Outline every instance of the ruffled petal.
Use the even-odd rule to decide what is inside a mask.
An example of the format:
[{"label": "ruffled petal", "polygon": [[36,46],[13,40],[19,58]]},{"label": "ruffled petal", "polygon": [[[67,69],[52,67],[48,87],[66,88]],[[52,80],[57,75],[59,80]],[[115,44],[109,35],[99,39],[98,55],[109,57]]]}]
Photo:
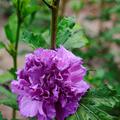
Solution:
[{"label": "ruffled petal", "polygon": [[56,114],[56,111],[53,103],[52,105],[52,102],[48,102],[50,103],[46,102],[43,106],[44,106],[45,111],[48,118],[51,119],[55,118]]},{"label": "ruffled petal", "polygon": [[31,84],[34,85],[39,83],[41,78],[40,76],[43,76],[43,73],[41,65],[40,67],[35,66],[31,68],[30,67],[28,74],[29,72],[29,79]]},{"label": "ruffled petal", "polygon": [[12,92],[18,95],[26,95],[27,94],[26,91],[25,92],[23,88],[22,90],[22,85],[20,88],[20,82],[15,80],[11,82],[11,88]]},{"label": "ruffled petal", "polygon": [[84,81],[82,79],[81,81],[74,84],[72,84],[71,89],[73,91],[77,94],[84,94],[90,87],[90,85]]},{"label": "ruffled petal", "polygon": [[20,101],[20,107],[19,105],[20,111],[20,113],[24,116],[29,117],[33,117],[37,115],[39,111],[40,103],[39,101],[32,100],[31,97],[24,96]]}]

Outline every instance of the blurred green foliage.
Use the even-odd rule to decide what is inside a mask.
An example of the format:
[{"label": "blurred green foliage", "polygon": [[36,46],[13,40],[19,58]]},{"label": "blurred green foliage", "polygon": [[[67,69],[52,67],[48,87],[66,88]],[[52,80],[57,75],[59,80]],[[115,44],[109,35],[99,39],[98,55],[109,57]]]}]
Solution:
[{"label": "blurred green foliage", "polygon": [[[118,96],[115,89],[110,86],[103,86],[101,90],[101,88],[99,89],[91,89],[88,94],[87,97],[84,97],[81,102],[80,105],[79,109],[78,110],[75,115],[72,116],[67,119],[68,120],[119,120],[120,118],[120,113],[119,115],[120,111],[120,106],[119,99],[120,101],[120,96]],[[111,111],[113,112],[110,112]]]},{"label": "blurred green foliage", "polygon": [[[111,84],[114,86],[116,86],[118,92],[120,93],[120,89],[119,86],[120,82],[120,78],[119,75],[120,71],[119,62],[118,64],[115,60],[116,58],[114,57],[118,57],[119,60],[120,58],[120,53],[118,49],[117,53],[115,52],[110,52],[112,51],[110,46],[113,45],[114,45],[119,48],[120,44],[120,22],[119,24],[120,19],[119,15],[120,15],[119,9],[120,3],[119,5],[120,1],[118,0],[88,0],[88,2],[87,4],[94,8],[96,5],[97,7],[97,12],[98,12],[96,16],[91,14],[85,18],[89,21],[99,20],[100,24],[100,27],[99,34],[96,35],[98,36],[93,37],[92,35],[88,35],[86,30],[85,32],[89,41],[89,43],[85,48],[85,50],[73,49],[72,51],[77,55],[83,58],[84,58],[86,66],[88,67],[88,76],[86,77],[86,81],[87,80],[95,86],[97,87],[104,83]],[[113,27],[108,28],[104,28],[105,23],[103,22],[111,22],[112,26]],[[84,10],[86,6],[87,6],[84,2]]]},{"label": "blurred green foliage", "polygon": [[[87,32],[81,24],[76,23],[74,17],[67,17],[59,18],[57,36],[57,47],[64,45],[68,49],[78,56],[82,57],[84,59],[85,65],[88,69],[88,72],[85,79],[91,84],[91,89],[83,99],[80,103],[80,107],[75,115],[71,116],[68,120],[120,120],[120,98],[118,94],[120,94],[120,76],[119,78],[120,69],[119,65],[115,61],[115,53],[111,53],[110,49],[110,45],[114,44],[118,46],[120,45],[120,37],[114,37],[115,35],[120,34],[120,16],[119,18],[120,12],[120,0],[89,0],[87,4],[82,0],[75,1],[71,0],[70,7],[75,14],[79,15],[80,11],[85,9],[86,6],[94,7],[96,4],[99,8],[99,14],[95,16],[90,15],[85,18],[89,21],[95,20],[99,20],[101,23],[100,30],[98,35],[94,37],[88,34]],[[41,0],[21,0],[20,4],[20,8],[21,12],[20,17],[22,24],[20,34],[20,42],[24,42],[28,45],[29,44],[34,49],[39,47],[50,48],[50,19],[51,13],[49,9],[44,4]],[[14,45],[16,41],[17,21],[17,15],[16,11],[17,3],[16,5],[17,0],[12,0],[13,6],[12,5],[10,16],[6,25],[5,26],[5,33],[8,40],[8,44],[3,43],[5,42],[0,42],[0,49],[5,48],[12,57],[15,52]],[[14,70],[11,69],[10,72],[6,72],[0,75],[0,92],[4,97],[0,100],[0,104],[3,104],[11,107],[15,109],[19,109],[16,102],[16,97],[12,94],[9,87],[9,83],[13,77]],[[103,29],[103,22],[107,22],[105,21],[110,21],[114,24],[111,28]],[[112,84],[115,88],[111,87],[109,84]],[[3,119],[0,113],[0,120]],[[87,19],[91,17],[93,19]],[[105,87],[103,84],[107,84]],[[52,1],[47,1],[50,3]],[[99,87],[99,89],[95,89]]]}]

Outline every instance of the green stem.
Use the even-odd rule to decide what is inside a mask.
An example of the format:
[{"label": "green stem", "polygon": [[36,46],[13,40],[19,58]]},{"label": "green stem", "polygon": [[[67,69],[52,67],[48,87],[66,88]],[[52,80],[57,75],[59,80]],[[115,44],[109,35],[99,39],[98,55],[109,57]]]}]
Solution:
[{"label": "green stem", "polygon": [[[15,54],[13,58],[14,70],[17,71],[17,60],[18,50],[18,46],[20,33],[21,22],[20,21],[18,17],[17,27],[16,36],[15,50]],[[15,74],[15,78],[16,80],[16,76]]]},{"label": "green stem", "polygon": [[57,29],[57,25],[58,13],[60,0],[53,0],[52,5],[52,12],[51,25],[51,49],[55,49],[56,47],[56,41]]},{"label": "green stem", "polygon": [[16,120],[16,111],[17,110],[13,109],[13,113],[12,118],[14,120]]},{"label": "green stem", "polygon": [[[20,0],[18,0],[17,3],[17,25],[16,38],[15,47],[14,45],[15,52],[13,56],[13,64],[14,70],[16,73],[17,69],[17,61],[18,51],[18,47],[20,32],[21,22],[20,9]],[[16,119],[16,110],[14,109],[13,108],[12,119]],[[17,77],[15,73],[14,75],[14,79],[17,79]]]}]

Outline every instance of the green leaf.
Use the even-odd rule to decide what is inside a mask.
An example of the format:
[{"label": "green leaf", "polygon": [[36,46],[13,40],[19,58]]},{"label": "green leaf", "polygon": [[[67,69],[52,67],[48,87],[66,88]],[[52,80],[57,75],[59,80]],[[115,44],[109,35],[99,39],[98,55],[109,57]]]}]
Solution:
[{"label": "green leaf", "polygon": [[50,38],[50,34],[49,30],[46,30],[46,31],[42,33],[42,35],[45,40],[48,47],[50,47],[50,41],[51,43]]},{"label": "green leaf", "polygon": [[5,44],[1,41],[0,42],[0,49],[5,48]]},{"label": "green leaf", "polygon": [[14,43],[16,41],[16,37],[17,23],[17,19],[16,15],[12,14],[14,15],[11,15],[9,19],[7,24],[6,24],[4,28],[6,36],[7,36],[7,39],[11,42],[9,43]]},{"label": "green leaf", "polygon": [[7,36],[8,40],[10,40],[10,42],[13,42],[12,30],[10,28],[9,24],[6,24],[4,28],[6,36]]},{"label": "green leaf", "polygon": [[86,39],[84,32],[83,31],[83,30],[79,24],[75,24],[75,20],[73,18],[67,17],[69,18],[65,18],[61,20],[58,26],[57,42],[57,46],[62,45],[63,45],[67,48],[70,49],[74,48],[78,48],[82,47],[88,43],[87,37]]},{"label": "green leaf", "polygon": [[0,86],[0,93],[5,96],[9,98],[10,99],[15,100],[16,98],[16,96],[8,90],[2,86]]},{"label": "green leaf", "polygon": [[31,32],[25,31],[22,35],[22,40],[27,43],[31,45],[34,49],[37,48],[42,47],[46,47],[46,43],[42,35],[40,34],[33,33]]},{"label": "green leaf", "polygon": [[2,96],[0,100],[0,104],[2,104],[6,105],[15,109],[19,109],[18,108],[16,100],[16,96],[8,90],[2,86],[0,86],[0,93]]},{"label": "green leaf", "polygon": [[78,110],[75,115],[69,117],[67,120],[119,120],[120,118],[120,96],[118,96],[116,90],[115,90],[110,86],[104,86],[104,87],[97,89],[91,89],[84,98],[80,101],[80,105]]},{"label": "green leaf", "polygon": [[66,18],[64,18],[59,22],[58,27],[57,39],[56,43],[59,47],[60,44],[64,44],[65,42],[66,41],[67,41],[71,34],[71,30],[75,24],[75,22],[74,18],[70,17]]},{"label": "green leaf", "polygon": [[80,48],[84,46],[88,43],[88,41],[83,32],[83,31],[79,25],[80,24],[76,24],[73,28],[71,34],[69,38],[64,44],[65,47],[71,49],[76,48]]},{"label": "green leaf", "polygon": [[38,11],[40,8],[39,6],[34,6],[36,5],[32,6],[34,5],[27,5],[24,9],[22,15],[23,13],[23,17],[25,17],[33,13]]},{"label": "green leaf", "polygon": [[14,80],[14,76],[9,72],[5,72],[7,73],[0,74],[0,84],[3,84],[12,80],[13,78]]},{"label": "green leaf", "polygon": [[36,12],[41,8],[38,4],[37,1],[29,0],[21,0],[20,3],[21,9],[20,7],[21,15],[22,19],[23,19],[29,15],[30,15]]},{"label": "green leaf", "polygon": [[[16,100],[14,100],[7,98],[3,98],[5,99],[0,99],[0,104],[2,104],[8,106],[17,110],[18,110],[18,106]],[[1,119],[0,118],[0,120],[1,120]]]}]

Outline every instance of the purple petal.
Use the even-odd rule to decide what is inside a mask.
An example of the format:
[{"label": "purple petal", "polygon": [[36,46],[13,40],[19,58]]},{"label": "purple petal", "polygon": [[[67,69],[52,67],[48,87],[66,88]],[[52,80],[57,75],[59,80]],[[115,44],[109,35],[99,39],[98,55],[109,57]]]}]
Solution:
[{"label": "purple petal", "polygon": [[47,117],[51,119],[55,118],[56,114],[56,111],[54,105],[55,104],[49,103],[48,102],[44,104],[44,106],[46,113]]},{"label": "purple petal", "polygon": [[22,115],[28,117],[32,117],[36,116],[40,111],[41,114],[45,114],[44,113],[41,108],[42,107],[42,103],[38,101],[32,100],[31,97],[27,97],[26,95],[26,97],[24,96],[20,101],[20,111]]},{"label": "purple petal", "polygon": [[17,94],[18,95],[23,95],[27,94],[26,91],[23,90],[21,86],[20,88],[19,82],[20,83],[19,81],[14,81],[16,80],[12,81],[11,86],[12,92]]},{"label": "purple petal", "polygon": [[72,84],[71,90],[75,92],[76,94],[81,93],[85,93],[90,87],[91,86],[84,81],[82,79],[81,81],[74,84]]}]

